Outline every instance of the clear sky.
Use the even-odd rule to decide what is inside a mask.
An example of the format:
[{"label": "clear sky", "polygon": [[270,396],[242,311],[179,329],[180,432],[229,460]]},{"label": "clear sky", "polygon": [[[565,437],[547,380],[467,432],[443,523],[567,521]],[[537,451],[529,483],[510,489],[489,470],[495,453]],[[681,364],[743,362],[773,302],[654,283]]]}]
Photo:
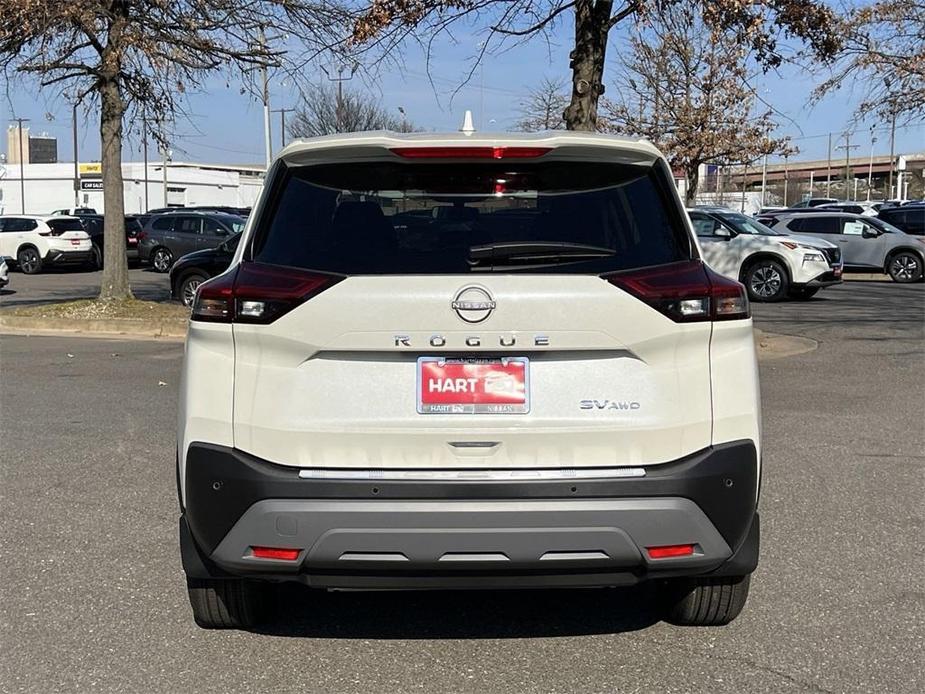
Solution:
[{"label": "clear sky", "polygon": [[[476,33],[459,33],[454,44],[446,40],[436,47],[430,68],[435,84],[428,82],[426,62],[417,50],[405,53],[403,68],[384,70],[375,75],[357,75],[348,86],[370,91],[395,115],[402,106],[411,121],[427,130],[457,130],[465,108],[473,111],[477,129],[496,131],[510,130],[519,118],[519,105],[544,76],[568,79],[568,44],[571,37],[571,22],[563,22],[556,30],[552,44],[536,41],[486,58],[483,65],[451,101],[451,93],[461,85],[482,37]],[[216,75],[201,93],[191,95],[188,102],[189,120],[178,122],[178,138],[171,144],[175,160],[232,163],[260,163],[264,160],[262,105],[251,96],[240,93],[241,82],[232,76]],[[861,91],[840,93],[811,108],[808,98],[817,79],[791,66],[758,78],[755,88],[781,113],[779,134],[789,134],[801,151],[797,159],[825,159],[828,132],[833,132],[833,145],[841,144]],[[34,82],[13,84],[1,103],[4,121],[16,117],[29,118],[33,134],[44,131],[58,137],[59,161],[72,160],[71,131],[71,109],[55,87],[40,91]],[[866,156],[871,150],[871,126],[875,128],[874,154],[889,153],[889,124],[876,122],[854,126],[850,144],[858,144],[853,156]],[[82,162],[99,158],[98,123],[80,115],[78,144]],[[925,123],[897,128],[896,152],[925,151]],[[294,87],[281,77],[271,79],[271,108],[292,107],[298,102]],[[126,144],[125,160],[141,158],[137,138]],[[622,48],[621,37],[615,36],[610,43],[608,67],[613,67],[613,56]],[[279,114],[273,114],[273,150],[280,148]],[[306,79],[324,81],[326,77],[319,67],[317,76],[306,75]],[[844,149],[832,154],[836,159],[844,157]],[[0,146],[5,151],[5,137]]]}]

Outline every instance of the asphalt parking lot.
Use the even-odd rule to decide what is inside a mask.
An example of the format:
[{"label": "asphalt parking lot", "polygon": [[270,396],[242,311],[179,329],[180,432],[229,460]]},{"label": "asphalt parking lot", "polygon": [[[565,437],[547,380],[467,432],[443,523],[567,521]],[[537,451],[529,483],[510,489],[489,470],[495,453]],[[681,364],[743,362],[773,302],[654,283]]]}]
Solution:
[{"label": "asphalt parking lot", "polygon": [[433,593],[312,593],[297,587],[283,589],[284,617],[256,633],[201,631],[192,622],[177,552],[174,459],[177,382],[183,345],[174,343],[57,337],[0,336],[0,440],[3,456],[0,501],[2,625],[0,629],[0,690],[7,692],[473,692],[920,692],[925,690],[925,593],[923,589],[925,451],[925,286],[855,281],[826,291],[810,302],[755,306],[756,325],[768,331],[812,338],[819,348],[805,354],[763,362],[764,470],[762,497],[763,556],[743,616],[726,628],[682,629],[656,621],[638,590]]},{"label": "asphalt parking lot", "polygon": [[[25,275],[17,271],[9,273],[10,283],[6,288],[0,290],[0,305],[7,307],[23,306],[97,297],[99,293],[102,271],[88,271],[78,268],[62,267],[51,268],[36,275]],[[170,288],[168,275],[157,273],[146,267],[134,267],[129,269],[130,282],[135,297],[143,300],[162,301],[170,298]]]}]

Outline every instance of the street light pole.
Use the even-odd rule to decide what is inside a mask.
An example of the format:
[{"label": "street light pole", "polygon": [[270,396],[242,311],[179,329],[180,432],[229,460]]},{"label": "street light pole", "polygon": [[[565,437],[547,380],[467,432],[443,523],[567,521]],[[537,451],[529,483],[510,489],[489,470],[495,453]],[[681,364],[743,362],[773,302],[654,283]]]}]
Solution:
[{"label": "street light pole", "polygon": [[891,112],[890,152],[889,171],[887,193],[887,198],[891,198],[894,197],[892,192],[893,186],[893,178],[895,151],[894,152],[895,142],[895,133],[896,113],[895,108]]},{"label": "street light pole", "polygon": [[874,146],[877,141],[876,137],[872,135],[871,142],[871,146],[869,162],[868,181],[867,197],[867,201],[871,201],[872,175],[872,171],[874,151]]},{"label": "street light pole", "polygon": [[146,115],[143,115],[142,124],[143,155],[144,169],[144,210],[146,213],[150,206],[149,201],[148,174],[148,154],[147,131],[147,122]]},{"label": "street light pole", "polygon": [[828,135],[828,158],[826,180],[826,197],[830,197],[831,179],[831,171],[832,149],[832,135],[831,131]]}]

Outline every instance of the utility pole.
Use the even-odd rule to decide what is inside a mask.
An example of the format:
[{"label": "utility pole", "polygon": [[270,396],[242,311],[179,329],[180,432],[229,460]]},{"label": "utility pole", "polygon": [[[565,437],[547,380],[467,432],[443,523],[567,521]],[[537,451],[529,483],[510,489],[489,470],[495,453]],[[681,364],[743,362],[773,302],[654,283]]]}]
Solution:
[{"label": "utility pole", "polygon": [[163,192],[163,205],[166,209],[168,205],[168,178],[167,171],[168,151],[165,144],[161,147],[162,159],[162,170]]},{"label": "utility pole", "polygon": [[850,154],[851,150],[860,147],[860,145],[850,145],[850,132],[845,132],[845,145],[837,145],[836,149],[845,149],[846,154],[845,165],[845,199],[848,200],[849,190],[849,179],[851,178],[850,159]]},{"label": "utility pole", "polygon": [[284,148],[286,144],[286,137],[285,114],[289,112],[293,112],[295,110],[291,108],[281,108],[270,111],[273,113],[279,113],[281,118],[281,123],[280,138],[281,148]]},{"label": "utility pole", "polygon": [[79,165],[77,115],[77,110],[78,104],[76,101],[73,106],[72,115],[72,134],[74,165],[74,201],[75,207],[79,207],[79,192],[80,188],[79,181]]},{"label": "utility pole", "polygon": [[761,207],[764,207],[766,204],[766,194],[767,172],[767,166],[768,154],[769,153],[765,152],[763,160],[762,170],[761,189]]},{"label": "utility pole", "polygon": [[[893,175],[895,163],[894,161],[895,155],[894,149],[895,145],[895,133],[896,113],[895,108],[891,111],[890,153],[889,169],[887,193],[887,199],[894,197],[892,192],[893,184]],[[897,195],[896,198],[901,197]]]},{"label": "utility pole", "polygon": [[742,180],[741,201],[741,213],[745,214],[746,192],[746,181],[748,165],[746,162],[743,166]]},{"label": "utility pole", "polygon": [[23,133],[22,126],[23,122],[28,122],[31,120],[27,118],[14,118],[18,125],[19,152],[20,174],[21,202],[21,213],[25,215],[24,171],[24,161],[25,155],[23,143]]},{"label": "utility pole", "polygon": [[148,212],[149,206],[148,169],[148,164],[147,121],[146,114],[143,114],[142,121],[142,136],[144,171],[143,170],[144,180],[144,212]]},{"label": "utility pole", "polygon": [[832,135],[831,131],[828,135],[828,161],[827,165],[826,186],[826,197],[831,197],[830,193],[831,183],[831,172],[832,150]]},{"label": "utility pole", "polygon": [[877,141],[876,137],[872,135],[871,142],[871,146],[869,162],[868,181],[867,197],[867,201],[871,201],[872,175],[872,171],[874,151],[874,146]]},{"label": "utility pole", "polygon": [[[271,126],[270,121],[269,89],[267,69],[265,64],[260,67],[262,83],[262,96],[264,116],[265,153],[266,169],[269,170],[272,160]],[[261,44],[265,42],[261,32]]]},{"label": "utility pole", "polygon": [[346,69],[345,65],[338,66],[337,71],[337,77],[332,77],[327,68],[321,66],[329,81],[335,82],[337,86],[336,119],[336,132],[343,132],[343,93],[342,88],[343,82],[349,81],[354,75],[358,66],[355,62],[351,67],[349,76],[344,77],[343,73]]}]

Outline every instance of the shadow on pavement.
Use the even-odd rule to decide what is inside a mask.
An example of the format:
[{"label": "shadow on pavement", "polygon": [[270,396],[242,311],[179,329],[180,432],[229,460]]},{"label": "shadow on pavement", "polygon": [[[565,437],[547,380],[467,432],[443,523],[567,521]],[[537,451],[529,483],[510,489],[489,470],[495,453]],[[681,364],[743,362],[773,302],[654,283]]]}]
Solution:
[{"label": "shadow on pavement", "polygon": [[280,584],[277,596],[277,615],[273,621],[254,630],[261,634],[288,637],[350,639],[475,639],[528,638],[621,633],[648,628],[661,620],[661,614],[655,607],[652,588],[643,586],[617,589],[491,591],[419,591],[329,592],[310,589],[297,584]]}]

